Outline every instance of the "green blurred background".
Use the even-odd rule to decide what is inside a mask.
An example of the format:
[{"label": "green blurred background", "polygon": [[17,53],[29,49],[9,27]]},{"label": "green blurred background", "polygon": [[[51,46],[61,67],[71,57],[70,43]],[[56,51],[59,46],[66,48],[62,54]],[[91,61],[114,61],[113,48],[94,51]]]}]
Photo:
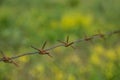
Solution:
[{"label": "green blurred background", "polygon": [[[86,33],[89,36],[97,33],[99,29],[102,33],[120,29],[120,0],[0,0],[0,49],[4,51],[7,56],[11,56],[20,54],[28,52],[35,51],[29,47],[30,45],[34,45],[39,48],[46,39],[48,43],[46,48],[53,46],[58,43],[57,40],[64,40],[68,34],[70,36],[70,40],[76,40],[85,36]],[[97,39],[92,42],[82,42],[74,45],[76,49],[60,47],[50,51],[53,58],[47,57],[49,56],[34,55],[22,57],[15,60],[19,65],[18,69],[13,64],[6,64],[2,62],[0,64],[0,80],[120,80],[120,44],[119,39],[120,41],[120,35],[114,35],[112,36],[107,36],[107,39],[105,41],[101,39]]]}]

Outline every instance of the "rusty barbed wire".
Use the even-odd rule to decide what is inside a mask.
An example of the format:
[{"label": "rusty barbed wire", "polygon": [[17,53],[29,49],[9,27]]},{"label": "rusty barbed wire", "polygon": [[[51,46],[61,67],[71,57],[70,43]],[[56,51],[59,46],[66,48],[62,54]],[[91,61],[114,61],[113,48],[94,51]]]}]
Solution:
[{"label": "rusty barbed wire", "polygon": [[38,51],[25,53],[10,57],[4,57],[4,55],[1,59],[0,57],[0,62],[4,62],[11,63],[15,64],[17,67],[17,64],[13,62],[13,58],[14,59],[25,56],[30,55],[36,54],[40,54],[45,55],[46,54],[51,57],[52,57],[49,53],[49,51],[59,47],[63,47],[61,46],[66,47],[72,46],[72,45],[83,41],[87,41],[99,38],[103,38],[104,40],[105,36],[111,36],[111,35],[120,33],[120,30],[118,30],[114,31],[105,33],[101,33],[99,30],[97,34],[90,36],[86,36],[83,38],[81,38],[77,40],[69,42],[69,36],[67,36],[67,40],[65,41],[58,40],[59,42],[60,43],[56,45],[46,49],[44,49],[46,45],[46,42],[44,43],[41,49],[39,49],[33,46],[30,46],[34,49]]},{"label": "rusty barbed wire", "polygon": [[2,57],[3,62],[7,63],[11,63],[15,65],[17,68],[18,66],[19,65],[10,58],[6,56],[3,52],[4,51],[0,51],[1,55],[2,53],[3,59]]},{"label": "rusty barbed wire", "polygon": [[45,41],[41,49],[39,49],[31,45],[31,47],[39,52],[39,54],[43,55],[47,54],[48,56],[52,57],[49,52],[44,49],[46,45],[47,41]]},{"label": "rusty barbed wire", "polygon": [[76,49],[72,46],[73,42],[69,42],[69,36],[67,36],[66,41],[63,41],[59,40],[57,41],[65,45],[63,46],[65,47],[69,47],[70,46],[74,49]]}]

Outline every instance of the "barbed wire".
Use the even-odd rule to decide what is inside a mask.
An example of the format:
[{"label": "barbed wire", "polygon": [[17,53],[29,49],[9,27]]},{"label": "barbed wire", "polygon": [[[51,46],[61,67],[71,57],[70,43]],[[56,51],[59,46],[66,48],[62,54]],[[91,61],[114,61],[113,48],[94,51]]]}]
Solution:
[{"label": "barbed wire", "polygon": [[95,39],[101,38],[105,39],[106,36],[111,36],[111,35],[120,33],[120,30],[118,30],[114,31],[105,33],[101,33],[100,30],[97,34],[87,37],[89,36],[86,36],[83,38],[78,39],[74,41],[69,42],[69,37],[68,35],[66,41],[57,40],[60,42],[60,43],[56,45],[46,49],[44,49],[46,45],[47,42],[45,41],[41,49],[35,48],[37,47],[31,46],[31,47],[37,51],[25,53],[10,57],[8,57],[2,53],[4,52],[2,51],[0,51],[0,53],[1,53],[3,57],[1,59],[0,57],[0,62],[11,63],[16,64],[14,65],[19,66],[12,60],[18,58],[19,58],[24,56],[36,54],[47,55],[51,57],[52,57],[49,52],[49,51],[59,47],[63,47],[61,46],[66,47],[72,46],[70,47],[75,48],[71,45],[84,41],[89,41]]}]

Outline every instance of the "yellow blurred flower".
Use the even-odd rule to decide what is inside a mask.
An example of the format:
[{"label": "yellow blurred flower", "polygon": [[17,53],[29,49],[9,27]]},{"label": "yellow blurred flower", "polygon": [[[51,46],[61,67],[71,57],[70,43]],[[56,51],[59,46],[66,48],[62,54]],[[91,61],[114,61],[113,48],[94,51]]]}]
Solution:
[{"label": "yellow blurred flower", "polygon": [[116,53],[112,50],[108,50],[106,53],[107,58],[114,61],[116,58]]},{"label": "yellow blurred flower", "polygon": [[90,59],[93,64],[100,65],[101,63],[100,59],[97,54],[94,53],[91,57]]},{"label": "yellow blurred flower", "polygon": [[83,25],[84,27],[88,28],[88,26],[90,26],[93,20],[93,16],[90,14],[85,14],[87,15],[83,14],[82,14],[79,12],[74,11],[74,13],[72,10],[71,12],[67,13],[69,12],[64,13],[63,16],[62,16],[60,21],[51,21],[50,25],[51,25],[52,28],[58,28],[59,27],[65,30],[70,29],[77,27],[79,27],[79,25]]},{"label": "yellow blurred flower", "polygon": [[93,50],[93,52],[97,52],[98,54],[102,54],[105,50],[102,45],[99,45],[99,44],[95,46]]},{"label": "yellow blurred flower", "polygon": [[63,78],[64,77],[62,72],[58,72],[55,77],[55,80],[62,80]]},{"label": "yellow blurred flower", "polygon": [[83,15],[79,16],[79,21],[83,26],[88,27],[90,24],[91,26],[91,24],[93,20],[93,16],[89,14],[85,15]]},{"label": "yellow blurred flower", "polygon": [[67,14],[63,15],[63,16],[60,23],[61,23],[61,27],[66,28],[64,29],[71,28],[74,26],[75,27],[78,23],[78,15],[76,14]]},{"label": "yellow blurred flower", "polygon": [[36,70],[40,72],[44,72],[44,66],[42,65],[38,65],[37,67],[36,65]]},{"label": "yellow blurred flower", "polygon": [[98,45],[96,46],[92,49],[92,53],[93,53],[90,58],[90,59],[92,63],[97,65],[101,64],[101,61],[100,56],[103,55],[105,54],[103,54],[105,50],[104,49],[101,45]]},{"label": "yellow blurred flower", "polygon": [[79,12],[69,12],[68,14],[68,12],[64,14],[61,19],[60,24],[63,29],[68,29],[72,28],[79,27],[78,25],[88,26],[92,23],[93,19],[94,18],[90,15],[86,15],[82,14]]}]

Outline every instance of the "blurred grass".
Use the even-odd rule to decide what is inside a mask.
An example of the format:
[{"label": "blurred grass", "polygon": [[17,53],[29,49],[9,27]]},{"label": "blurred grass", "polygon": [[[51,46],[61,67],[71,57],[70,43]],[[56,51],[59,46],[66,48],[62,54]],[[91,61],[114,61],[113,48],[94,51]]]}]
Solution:
[{"label": "blurred grass", "polygon": [[[69,34],[71,40],[75,40],[82,37],[86,34],[89,36],[97,33],[97,30],[101,30],[102,32],[106,32],[120,29],[119,16],[120,18],[120,0],[83,0],[0,0],[0,49],[3,50],[6,55],[11,56],[27,52],[34,51],[28,46],[33,45],[40,47],[45,40],[49,41],[48,42],[47,47],[53,46],[53,45],[59,43],[55,40],[63,40]],[[119,35],[115,35],[107,37],[107,41],[100,39],[94,40],[92,45],[90,42],[84,42],[73,45],[78,49],[74,50],[70,48],[63,48],[61,47],[51,51],[51,54],[55,57],[52,59],[47,56],[34,55],[30,56],[22,57],[16,60],[19,64],[21,66],[17,69],[14,65],[2,63],[2,61],[0,65],[0,80],[81,80],[119,80],[120,70],[119,71],[120,65],[120,48]]]}]

